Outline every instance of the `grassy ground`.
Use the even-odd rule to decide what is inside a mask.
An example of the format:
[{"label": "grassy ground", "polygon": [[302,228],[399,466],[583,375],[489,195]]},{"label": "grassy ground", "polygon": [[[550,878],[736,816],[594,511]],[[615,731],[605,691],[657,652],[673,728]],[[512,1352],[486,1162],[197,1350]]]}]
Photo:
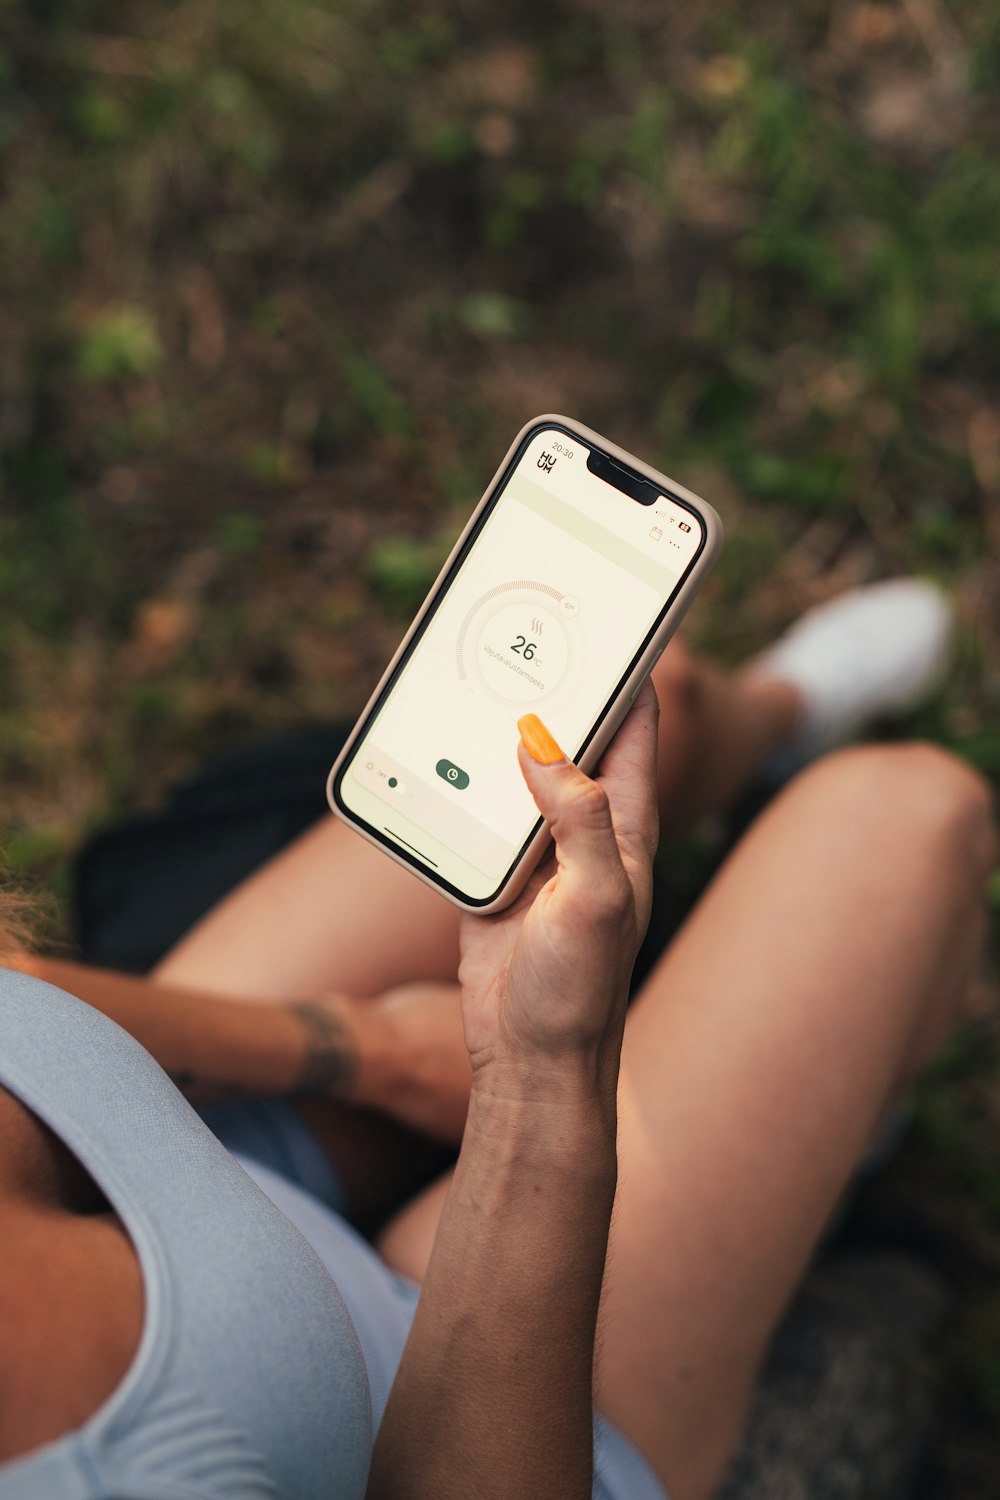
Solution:
[{"label": "grassy ground", "polygon": [[[667,6],[647,0],[424,4],[391,0],[183,0],[166,8],[143,0],[3,0],[0,16],[0,812],[10,863],[61,893],[68,856],[88,829],[157,798],[171,781],[225,746],[285,725],[354,714],[460,522],[519,424],[539,410],[564,410],[607,432],[711,499],[726,517],[729,548],[690,626],[695,643],[734,662],[809,603],[853,582],[918,569],[952,589],[962,626],[960,655],[945,692],[916,725],[1000,780],[1000,419],[997,401],[1000,9],[995,1]],[[924,1093],[914,1140],[880,1199],[966,1288],[952,1338],[954,1374],[934,1450],[938,1490],[948,1500],[999,1493],[1000,1363],[1000,1062],[988,1024],[958,1045]]]}]

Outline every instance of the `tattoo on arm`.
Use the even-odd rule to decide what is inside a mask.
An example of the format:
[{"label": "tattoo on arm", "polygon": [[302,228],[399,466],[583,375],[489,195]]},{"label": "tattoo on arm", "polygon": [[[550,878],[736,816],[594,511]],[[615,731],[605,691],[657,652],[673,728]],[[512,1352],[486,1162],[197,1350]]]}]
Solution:
[{"label": "tattoo on arm", "polygon": [[296,1091],[341,1100],[351,1098],[357,1077],[358,1063],[356,1047],[348,1029],[330,1010],[311,1002],[301,1001],[291,1005],[288,1009],[301,1025],[305,1040],[305,1050]]}]

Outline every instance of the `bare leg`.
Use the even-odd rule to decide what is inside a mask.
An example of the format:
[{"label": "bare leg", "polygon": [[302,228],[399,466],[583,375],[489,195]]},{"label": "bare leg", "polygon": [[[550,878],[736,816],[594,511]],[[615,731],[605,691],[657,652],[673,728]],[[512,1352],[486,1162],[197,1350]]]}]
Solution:
[{"label": "bare leg", "polygon": [[[753,828],[654,973],[629,1017],[623,1059],[620,1138],[621,1177],[604,1298],[597,1374],[599,1406],[645,1453],[676,1500],[705,1500],[716,1486],[738,1435],[767,1343],[839,1196],[892,1096],[905,1085],[959,1018],[983,935],[982,884],[995,852],[987,792],[975,774],[937,750],[916,746],[847,752],[829,758],[797,780]],[[381,1243],[390,1264],[419,1278],[432,1240],[442,1189],[436,1188],[398,1218]]]},{"label": "bare leg", "polygon": [[[369,999],[385,1012],[384,992],[420,980],[423,985],[388,997],[401,1043],[416,1066],[433,1045],[434,1063],[426,1084],[459,1104],[468,1086],[468,1066],[460,1031],[457,987],[458,911],[331,816],[321,821],[228,896],[176,945],[154,972],[154,980],[253,999],[287,1000],[338,993]],[[670,644],[653,675],[662,704],[659,754],[661,814],[681,824],[735,794],[765,753],[791,730],[798,708],[793,691],[782,684],[746,688],[739,678],[728,679],[694,659],[678,640]],[[427,1152],[417,1137],[378,1113],[306,1099],[297,1106],[337,1167],[355,1220],[372,1224],[426,1180]]]},{"label": "bare leg", "polygon": [[411,980],[455,980],[458,961],[458,910],[332,816],[323,819],[225,898],[175,946],[153,973],[158,980],[265,1000],[301,998],[340,991],[364,998]]},{"label": "bare leg", "polygon": [[728,676],[690,654],[681,642],[675,639],[664,654],[653,676],[661,708],[658,755],[658,788],[661,817],[668,829],[686,826],[705,814],[728,806],[749,781],[765,756],[788,738],[795,728],[802,705],[795,689],[787,683],[737,675]]},{"label": "bare leg", "polygon": [[[320,822],[227,897],[175,946],[154,973],[162,981],[264,999],[292,999],[341,990],[356,996],[374,996],[391,987],[413,980],[454,981],[457,971],[457,910],[332,817]],[[754,771],[762,756],[782,741],[793,727],[798,710],[797,694],[785,684],[747,684],[739,677],[727,678],[690,655],[680,641],[673,641],[653,673],[661,705],[659,758],[661,815],[669,826],[683,823],[733,798]]]},{"label": "bare leg", "polygon": [[737,1436],[769,1337],[847,1180],[892,1099],[925,1063],[958,1019],[976,966],[983,930],[982,887],[995,852],[986,792],[974,774],[936,750],[920,746],[842,753],[800,778],[743,843],[655,974],[632,1018],[622,1064],[622,1185],[607,1284],[599,1400],[649,1457],[679,1500],[710,1495]]}]

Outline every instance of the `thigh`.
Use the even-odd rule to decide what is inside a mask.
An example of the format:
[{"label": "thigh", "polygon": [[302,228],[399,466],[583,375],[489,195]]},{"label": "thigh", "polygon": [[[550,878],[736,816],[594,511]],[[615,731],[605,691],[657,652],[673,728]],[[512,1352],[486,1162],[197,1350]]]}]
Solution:
[{"label": "thigh", "polygon": [[842,753],[799,779],[752,830],[648,983],[630,1018],[623,1054],[620,1111],[621,1176],[603,1302],[597,1379],[599,1404],[650,1459],[677,1500],[699,1500],[712,1492],[738,1433],[768,1340],[843,1189],[891,1101],[943,1040],[960,1013],[983,931],[982,888],[992,849],[988,803],[978,779],[955,762],[925,747]]},{"label": "thigh", "polygon": [[401,1210],[383,1229],[376,1242],[378,1252],[392,1269],[418,1283],[422,1283],[425,1277],[441,1214],[453,1174],[449,1171],[429,1186]]},{"label": "thigh", "polygon": [[[413,980],[455,981],[458,961],[459,910],[332,815],[319,822],[226,897],[176,945],[156,970],[157,979],[262,1000],[299,998],[339,990],[368,997]],[[700,675],[682,646],[674,641],[657,667],[656,684],[668,710],[661,717],[660,753],[664,786],[674,788],[689,772],[705,717],[694,711],[692,693]]]},{"label": "thigh", "polygon": [[339,990],[368,997],[412,980],[455,980],[458,961],[458,909],[332,816],[321,821],[232,892],[173,948],[155,972],[162,981],[266,1000],[295,999]]},{"label": "thigh", "polygon": [[[220,902],[164,959],[155,974],[163,981],[267,1000],[297,998],[338,990],[369,997],[413,980],[455,981],[458,962],[459,910],[333,816],[323,819]],[[683,647],[674,641],[657,668],[656,681],[668,709],[661,718],[660,752],[666,780],[673,786],[693,756],[700,721],[688,702],[697,673]]]},{"label": "thigh", "polygon": [[[701,1500],[711,1493],[739,1431],[756,1374],[771,1333],[844,1186],[894,1094],[943,1039],[956,1016],[983,926],[979,888],[992,855],[988,806],[979,780],[934,750],[841,754],[800,779],[749,833],[652,976],[630,1013],[624,1045],[620,1102],[620,1181],[602,1305],[596,1376],[598,1406],[647,1456],[676,1500]],[[418,1281],[423,1275],[447,1184],[438,1184],[396,1218],[380,1245],[389,1262]]]}]

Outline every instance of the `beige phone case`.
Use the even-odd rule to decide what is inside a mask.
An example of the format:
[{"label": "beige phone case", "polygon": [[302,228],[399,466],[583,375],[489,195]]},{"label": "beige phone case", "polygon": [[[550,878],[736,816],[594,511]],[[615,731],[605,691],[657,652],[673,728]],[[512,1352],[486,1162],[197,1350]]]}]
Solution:
[{"label": "beige phone case", "polygon": [[460,898],[380,839],[334,800],[333,787],[337,774],[354,749],[359,730],[408,648],[437,592],[523,441],[532,430],[549,423],[556,424],[635,470],[671,496],[686,502],[698,515],[705,529],[705,543],[656,633],[624,684],[617,699],[609,707],[602,723],[578,763],[588,773],[594,770],[650,671],[678,627],[721,552],[724,536],[722,521],[711,506],[688,489],[576,421],[559,415],[545,414],[529,421],[517,434],[361,714],[344,747],[330,771],[327,782],[327,799],[332,810],[367,840],[462,909],[487,914],[504,909],[519,895],[550,840],[544,824],[526,847],[523,856],[493,901],[487,904]]}]

